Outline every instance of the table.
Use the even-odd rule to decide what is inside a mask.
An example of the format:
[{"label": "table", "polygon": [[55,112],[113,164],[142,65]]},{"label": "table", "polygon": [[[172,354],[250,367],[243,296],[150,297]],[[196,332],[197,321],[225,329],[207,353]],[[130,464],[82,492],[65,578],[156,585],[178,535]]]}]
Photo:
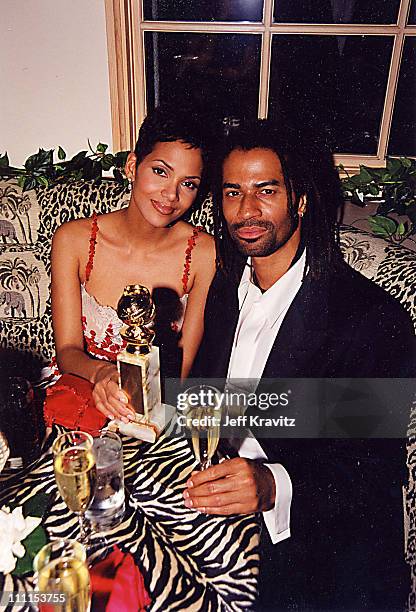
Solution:
[{"label": "table", "polygon": [[[259,562],[259,544],[260,524],[256,515],[221,517],[208,516],[185,507],[182,496],[186,481],[197,464],[187,439],[169,436],[169,432],[162,435],[154,445],[123,437],[123,446],[126,492],[126,512],[123,522],[105,534],[110,545],[117,544],[123,552],[130,552],[144,577],[146,588],[152,600],[150,611],[171,609],[184,610],[246,610],[252,606],[256,597]],[[16,473],[4,476],[0,488],[0,505],[21,504],[41,491],[52,495],[43,523],[51,540],[60,537],[77,539],[78,523],[75,515],[69,511],[58,493],[53,472],[53,462],[50,447],[52,440],[65,428],[56,426],[38,460]],[[0,588],[4,590],[33,589],[32,577],[23,579],[0,575]]]}]

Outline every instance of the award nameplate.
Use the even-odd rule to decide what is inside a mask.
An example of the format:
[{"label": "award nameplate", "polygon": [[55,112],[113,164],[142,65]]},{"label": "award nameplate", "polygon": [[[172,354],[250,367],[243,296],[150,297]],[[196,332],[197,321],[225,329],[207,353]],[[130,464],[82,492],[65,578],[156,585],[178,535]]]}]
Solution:
[{"label": "award nameplate", "polygon": [[110,429],[116,429],[122,433],[145,441],[154,442],[159,434],[159,428],[154,419],[161,408],[160,365],[158,347],[152,346],[154,335],[153,326],[155,315],[155,308],[149,291],[146,287],[139,285],[130,285],[125,288],[117,308],[118,315],[125,325],[119,333],[126,342],[126,348],[118,354],[117,361],[120,388],[124,391],[129,399],[129,406],[135,410],[135,420],[127,423],[117,420],[110,423]]}]

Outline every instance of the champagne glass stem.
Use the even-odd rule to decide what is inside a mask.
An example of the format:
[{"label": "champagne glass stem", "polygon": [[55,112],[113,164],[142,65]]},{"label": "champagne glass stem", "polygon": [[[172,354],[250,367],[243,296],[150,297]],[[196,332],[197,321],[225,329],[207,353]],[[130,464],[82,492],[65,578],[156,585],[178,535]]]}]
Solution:
[{"label": "champagne glass stem", "polygon": [[211,465],[211,461],[209,457],[205,454],[204,454],[200,462],[200,467],[201,471],[202,471],[210,467]]},{"label": "champagne glass stem", "polygon": [[80,533],[80,542],[86,547],[89,543],[89,535],[87,529],[86,530],[85,518],[83,513],[78,513],[77,516],[78,516],[78,520]]}]

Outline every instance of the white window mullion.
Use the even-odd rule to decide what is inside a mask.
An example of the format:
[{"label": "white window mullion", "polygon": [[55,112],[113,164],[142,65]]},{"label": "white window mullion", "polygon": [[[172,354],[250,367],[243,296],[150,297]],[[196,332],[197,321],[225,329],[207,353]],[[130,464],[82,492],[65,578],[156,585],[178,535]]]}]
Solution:
[{"label": "white window mullion", "polygon": [[395,37],[386,91],[385,100],[381,122],[377,156],[380,160],[384,160],[387,154],[389,137],[391,127],[394,105],[396,94],[400,68],[401,59],[404,45],[405,30],[407,17],[410,7],[410,0],[401,0],[398,19],[398,26],[399,30]]}]

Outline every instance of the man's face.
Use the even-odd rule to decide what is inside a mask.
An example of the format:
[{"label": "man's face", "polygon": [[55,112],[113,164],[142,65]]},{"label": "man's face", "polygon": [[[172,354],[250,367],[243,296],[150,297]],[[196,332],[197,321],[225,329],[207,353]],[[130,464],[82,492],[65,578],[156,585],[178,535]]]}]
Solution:
[{"label": "man's face", "polygon": [[257,148],[247,151],[236,149],[226,158],[223,167],[223,212],[231,236],[243,254],[254,257],[265,257],[275,252],[290,241],[299,242],[300,226],[291,218],[288,208],[288,199],[281,164],[278,156],[270,149]]}]

